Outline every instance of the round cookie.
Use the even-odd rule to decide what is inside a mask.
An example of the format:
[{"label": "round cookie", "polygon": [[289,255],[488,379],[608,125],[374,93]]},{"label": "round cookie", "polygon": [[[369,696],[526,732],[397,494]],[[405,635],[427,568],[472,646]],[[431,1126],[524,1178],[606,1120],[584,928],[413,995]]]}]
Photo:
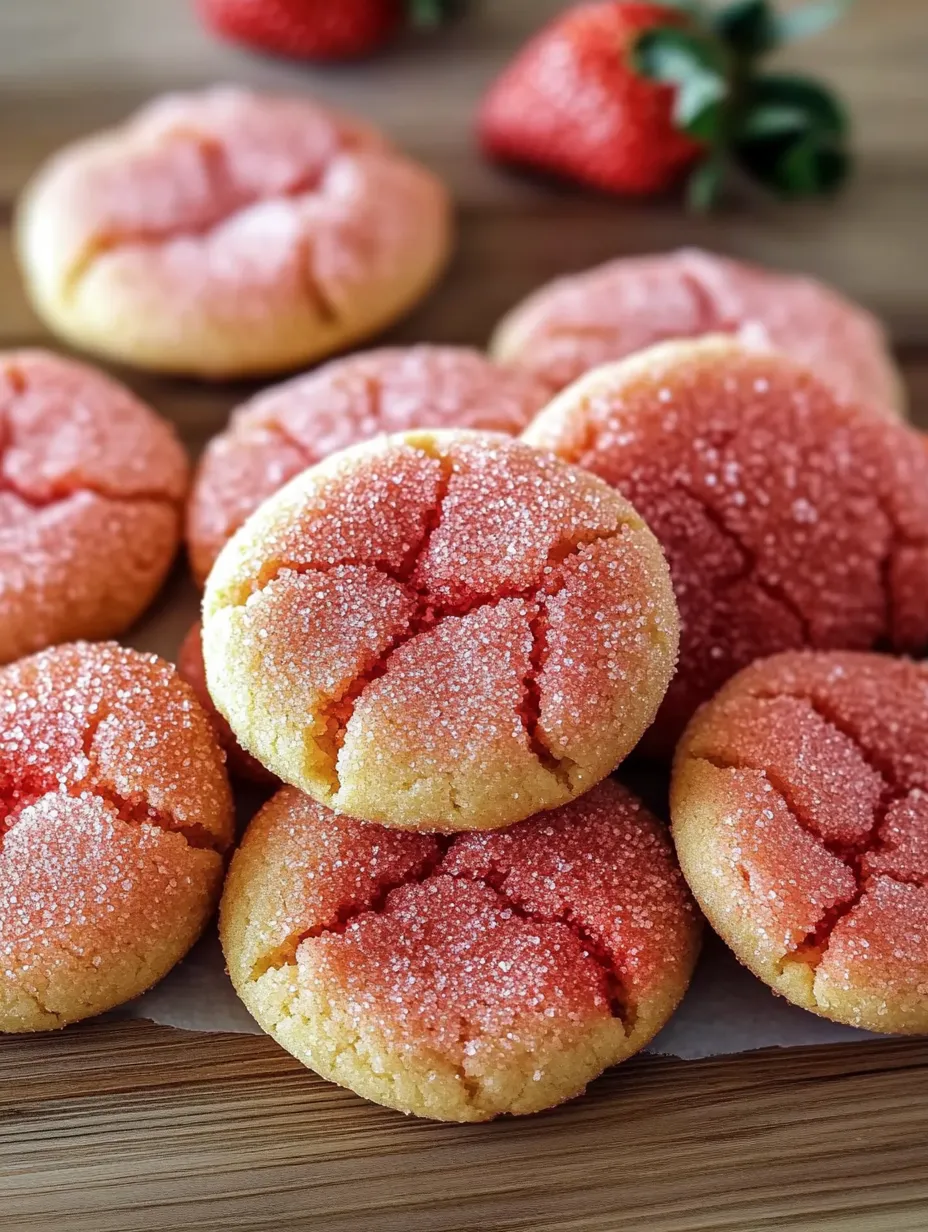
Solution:
[{"label": "round cookie", "polygon": [[158,591],[177,549],[187,477],[186,455],[171,426],[119,384],[89,367],[37,350],[0,352],[0,664],[50,645],[77,638],[102,638],[121,633],[144,611]]},{"label": "round cookie", "polygon": [[382,433],[421,427],[458,427],[518,434],[549,398],[547,387],[530,374],[503,368],[472,349],[461,347],[420,345],[406,348],[385,348],[342,358],[257,395],[233,413],[228,428],[209,442],[200,462],[188,506],[187,538],[193,576],[202,585],[221,547],[259,504],[295,475],[331,453]]},{"label": "round cookie", "polygon": [[700,927],[663,827],[615,780],[606,780],[581,799],[503,831],[446,838],[385,830],[338,815],[291,788],[278,792],[252,822],[232,863],[221,906],[220,931],[229,971],[237,991],[260,1025],[303,1063],[364,1097],[408,1113],[445,1120],[474,1121],[539,1111],[579,1094],[596,1075],[642,1048],[667,1021],[686,990],[698,950]]},{"label": "round cookie", "polygon": [[498,359],[535,373],[557,391],[598,365],[617,360],[660,342],[715,333],[739,334],[783,352],[811,368],[841,396],[894,416],[904,411],[905,393],[881,324],[865,309],[812,278],[769,270],[696,249],[683,249],[664,254],[620,258],[583,272],[562,277],[538,289],[508,313],[494,333],[490,350]]},{"label": "round cookie", "polygon": [[928,1032],[928,665],[861,652],[792,652],[761,661],[736,676],[693,720],[678,749],[672,785],[673,832],[685,876],[712,925],[745,965],[787,999],[827,1018],[880,1032]]},{"label": "round cookie", "polygon": [[666,563],[654,537],[629,504],[600,480],[508,438],[494,434],[434,430],[381,437],[337,454],[297,477],[261,506],[224,548],[209,577],[203,603],[203,644],[209,692],[245,748],[284,780],[350,816],[413,829],[471,829],[504,826],[581,794],[616,767],[651,722],[674,668],[678,622]]},{"label": "round cookie", "polygon": [[259,785],[279,785],[279,780],[243,749],[236,739],[228,723],[215,707],[207,687],[202,647],[201,622],[197,620],[188,631],[179,649],[177,657],[177,669],[179,674],[190,686],[211,722],[220,745],[226,755],[229,772],[237,777],[247,779]]},{"label": "round cookie", "polygon": [[527,429],[523,439],[589,469],[617,487],[647,519],[669,560],[681,617],[680,666],[647,744],[652,752],[668,756],[693,711],[737,671],[758,657],[799,647],[865,649],[880,646],[914,652],[928,643],[928,453],[914,431],[839,401],[826,385],[782,355],[752,350],[728,337],[663,344],[589,374],[556,398]]},{"label": "round cookie", "polygon": [[232,804],[221,753],[206,717],[172,666],[157,658],[111,644],[75,643],[54,648],[0,670],[0,1032],[47,1030],[91,1016],[131,999],[163,977],[195,941],[217,904],[223,874],[223,853],[233,838]]},{"label": "round cookie", "polygon": [[26,190],[16,217],[18,256],[32,304],[51,329],[78,346],[141,367],[214,378],[277,371],[304,365],[369,335],[398,317],[424,294],[444,264],[450,241],[450,211],[446,190],[432,174],[394,149],[378,131],[303,97],[277,97],[228,87],[155,99],[120,126],[67,147],[41,169]]}]

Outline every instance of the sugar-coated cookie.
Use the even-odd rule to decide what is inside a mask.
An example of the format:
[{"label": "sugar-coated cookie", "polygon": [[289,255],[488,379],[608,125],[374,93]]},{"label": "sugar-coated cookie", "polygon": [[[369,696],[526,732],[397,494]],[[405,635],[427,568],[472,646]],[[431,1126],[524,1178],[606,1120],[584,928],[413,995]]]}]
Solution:
[{"label": "sugar-coated cookie", "polygon": [[141,993],[167,973],[195,941],[217,902],[223,874],[222,854],[233,838],[232,804],[221,753],[205,714],[170,663],[108,643],[76,643],[57,647],[0,669],[0,1031],[15,1032],[50,1029],[100,1013]]},{"label": "sugar-coated cookie", "polygon": [[434,430],[381,437],[337,454],[297,477],[260,507],[223,549],[208,579],[203,608],[203,647],[210,694],[244,748],[285,781],[351,816],[407,828],[472,829],[506,825],[580,795],[617,766],[652,720],[674,668],[678,621],[666,562],[654,537],[630,505],[599,479],[499,434]]},{"label": "sugar-coated cookie", "polygon": [[179,540],[187,478],[186,455],[171,426],[119,384],[90,367],[38,350],[0,352],[0,664],[55,643],[78,638],[101,638],[121,633],[142,613],[154,597],[174,557]]},{"label": "sugar-coated cookie", "polygon": [[574,1097],[605,1068],[633,1055],[657,1033],[683,997],[697,955],[700,927],[663,827],[620,784],[608,779],[579,800],[503,831],[444,839],[370,826],[332,812],[292,788],[279,791],[252,822],[231,867],[223,897],[220,930],[230,974],[240,996],[261,1026],[305,1065],[370,1099],[405,1112],[444,1120],[481,1121],[502,1114],[532,1113]]},{"label": "sugar-coated cookie", "polygon": [[317,370],[260,393],[233,413],[228,428],[209,442],[200,462],[187,511],[187,541],[194,577],[202,585],[221,547],[260,503],[298,473],[336,451],[382,433],[423,427],[466,428],[518,434],[548,399],[550,391],[533,375],[497,365],[475,350],[462,347],[421,345],[405,348],[383,348],[338,359]]},{"label": "sugar-coated cookie", "polygon": [[226,755],[229,772],[239,778],[244,778],[260,785],[279,785],[279,780],[240,746],[227,722],[215,707],[207,687],[203,657],[200,621],[196,621],[187,632],[177,654],[177,669],[181,677],[190,685],[200,704],[212,723],[219,743]]},{"label": "sugar-coated cookie", "polygon": [[792,652],[761,661],[736,676],[693,720],[678,749],[672,785],[673,832],[685,876],[711,923],[743,963],[789,1000],[827,1018],[877,1031],[908,1033],[928,1032],[928,665],[873,654]]},{"label": "sugar-coated cookie", "polygon": [[661,345],[586,375],[556,398],[527,429],[523,438],[583,466],[615,485],[649,522],[670,562],[681,618],[680,666],[648,741],[652,751],[668,755],[693,711],[734,673],[758,657],[797,647],[867,649],[880,645],[914,652],[928,643],[928,450],[912,430],[839,401],[827,385],[783,355],[751,350],[736,340],[718,336]]},{"label": "sugar-coated cookie", "polygon": [[764,342],[812,368],[840,395],[888,414],[899,414],[905,403],[903,387],[882,326],[868,311],[814,279],[753,266],[693,248],[655,255],[626,257],[556,280],[535,291],[506,315],[494,334],[490,350],[499,359],[535,373],[559,390],[594,367],[623,358],[659,342],[714,333],[743,334],[758,343]]},{"label": "sugar-coated cookie", "polygon": [[432,174],[394,149],[376,130],[303,97],[279,97],[228,87],[155,99],[120,126],[67,147],[41,169],[26,190],[17,213],[18,255],[32,303],[50,328],[74,344],[118,360],[158,370],[216,377],[285,370],[316,360],[382,328],[418,300],[443,266],[450,243],[450,212],[446,190]]}]

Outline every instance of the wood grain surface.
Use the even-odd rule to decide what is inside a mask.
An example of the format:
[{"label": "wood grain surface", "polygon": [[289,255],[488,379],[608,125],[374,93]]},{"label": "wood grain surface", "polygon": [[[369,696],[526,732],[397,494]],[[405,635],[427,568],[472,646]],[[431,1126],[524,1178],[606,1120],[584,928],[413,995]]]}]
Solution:
[{"label": "wood grain surface", "polygon": [[[625,1232],[762,1232],[924,1232],[928,1227],[928,1041],[916,1040],[749,1054],[706,1062],[636,1059],[596,1082],[586,1097],[542,1117],[459,1128],[407,1120],[318,1080],[264,1037],[194,1035],[141,1024],[95,1022],[52,1036],[0,1040],[0,1229],[63,1232],[319,1229],[323,1232]],[[843,90],[858,122],[859,175],[839,202],[787,209],[756,203],[707,220],[686,218],[674,202],[623,204],[510,176],[483,164],[473,149],[470,120],[480,91],[527,32],[560,6],[555,0],[486,0],[452,31],[423,42],[408,40],[370,63],[323,71],[252,57],[211,42],[198,28],[186,0],[0,0],[0,347],[49,343],[21,295],[7,237],[16,194],[38,162],[63,142],[118,119],[154,91],[226,80],[311,92],[372,116],[449,180],[459,205],[460,238],[452,268],[440,288],[389,337],[482,344],[502,310],[544,278],[616,255],[693,242],[829,278],[885,316],[900,351],[917,421],[928,425],[928,281],[923,232],[928,201],[928,7],[923,0],[861,0],[840,29],[790,56],[791,62],[824,74]],[[195,453],[249,387],[211,386],[118,373],[177,424]],[[137,639],[172,652],[194,608],[193,593],[180,568]]]}]

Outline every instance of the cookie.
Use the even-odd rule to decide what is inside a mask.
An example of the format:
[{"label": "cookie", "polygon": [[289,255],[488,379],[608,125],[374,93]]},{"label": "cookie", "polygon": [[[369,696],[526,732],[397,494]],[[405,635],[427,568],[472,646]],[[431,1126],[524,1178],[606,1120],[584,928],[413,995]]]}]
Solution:
[{"label": "cookie", "polygon": [[199,465],[187,512],[187,542],[193,574],[201,586],[222,546],[260,503],[302,470],[338,450],[382,433],[421,427],[458,427],[518,434],[549,397],[545,386],[530,374],[502,368],[470,348],[422,345],[406,348],[385,348],[346,357],[257,395],[233,413],[228,429],[210,440]]},{"label": "cookie", "polygon": [[229,773],[237,777],[246,779],[260,785],[279,785],[279,780],[252,757],[240,746],[227,722],[215,707],[207,687],[203,657],[201,633],[201,624],[198,620],[188,631],[179,649],[177,657],[177,669],[180,676],[190,685],[200,704],[212,723],[217,740],[226,755]]},{"label": "cookie", "polygon": [[263,504],[222,551],[209,577],[203,604],[203,644],[209,692],[245,749],[285,781],[351,816],[407,828],[471,829],[506,825],[587,791],[627,754],[652,719],[674,668],[678,623],[667,568],[656,540],[629,504],[598,479],[498,434],[434,430],[383,437],[338,453],[299,476]]},{"label": "cookie", "polygon": [[79,638],[103,638],[121,633],[146,609],[161,585],[178,547],[187,479],[186,455],[171,426],[123,387],[92,368],[37,350],[0,352],[0,664],[53,644]]},{"label": "cookie", "polygon": [[699,925],[663,828],[625,788],[608,779],[579,800],[503,831],[446,838],[386,830],[338,815],[291,788],[278,792],[252,822],[230,869],[221,907],[220,931],[229,971],[237,991],[260,1025],[293,1055],[325,1077],[390,1108],[443,1120],[474,1121],[539,1111],[579,1094],[596,1075],[642,1048],[666,1022],[685,992],[698,951]]},{"label": "cookie", "polygon": [[664,548],[672,572],[681,618],[680,666],[648,742],[652,752],[668,756],[692,712],[738,670],[757,658],[794,648],[919,650],[928,640],[928,453],[919,437],[901,423],[885,420],[838,400],[826,384],[784,356],[752,350],[728,337],[663,344],[590,374],[562,393],[528,428],[523,438],[587,468],[616,486],[644,516]]},{"label": "cookie", "polygon": [[120,126],[67,147],[42,167],[24,193],[16,218],[18,257],[32,303],[49,328],[77,346],[139,367],[214,378],[278,371],[307,364],[372,334],[402,314],[426,292],[445,262],[451,237],[447,192],[435,176],[397,151],[374,129],[303,97],[278,97],[227,87],[157,98]]},{"label": "cookie", "polygon": [[734,678],[693,720],[678,749],[672,785],[673,832],[684,873],[708,919],[742,962],[790,1001],[826,1018],[880,1032],[919,1033],[928,1031],[928,665],[867,653],[791,652],[757,663]]},{"label": "cookie", "polygon": [[537,374],[557,391],[594,367],[617,360],[660,342],[715,333],[743,334],[756,343],[763,342],[810,367],[843,398],[864,403],[889,416],[899,415],[906,405],[902,383],[881,324],[866,310],[812,278],[769,270],[695,249],[683,249],[659,255],[626,257],[550,282],[511,310],[497,328],[490,347],[496,358]]},{"label": "cookie", "polygon": [[173,667],[160,659],[110,644],[74,643],[46,651],[0,670],[0,1032],[49,1030],[99,1013],[134,997],[163,977],[195,941],[217,904],[223,874],[223,852],[232,841],[232,805],[221,754],[206,716]]}]

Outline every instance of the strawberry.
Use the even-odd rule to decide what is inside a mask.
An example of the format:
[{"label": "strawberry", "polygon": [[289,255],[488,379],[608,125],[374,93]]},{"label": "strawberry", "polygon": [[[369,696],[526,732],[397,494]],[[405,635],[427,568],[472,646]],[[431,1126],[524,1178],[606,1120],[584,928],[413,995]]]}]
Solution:
[{"label": "strawberry", "polygon": [[478,136],[490,157],[542,170],[603,190],[623,194],[648,194],[668,189],[690,170],[689,194],[692,204],[703,209],[715,201],[728,168],[735,165],[752,178],[785,197],[832,190],[843,180],[849,165],[844,143],[847,124],[842,108],[821,86],[802,77],[758,74],[757,61],[782,43],[821,31],[843,9],[843,0],[820,0],[780,15],[769,0],[733,0],[721,10],[695,0],[659,3],[611,0],[573,5],[531,39],[487,92],[478,117]]},{"label": "strawberry", "polygon": [[254,49],[290,57],[321,60],[357,58],[372,53],[389,41],[406,21],[418,26],[437,25],[450,6],[441,0],[331,0],[196,0],[196,7],[204,23],[220,36]]}]

